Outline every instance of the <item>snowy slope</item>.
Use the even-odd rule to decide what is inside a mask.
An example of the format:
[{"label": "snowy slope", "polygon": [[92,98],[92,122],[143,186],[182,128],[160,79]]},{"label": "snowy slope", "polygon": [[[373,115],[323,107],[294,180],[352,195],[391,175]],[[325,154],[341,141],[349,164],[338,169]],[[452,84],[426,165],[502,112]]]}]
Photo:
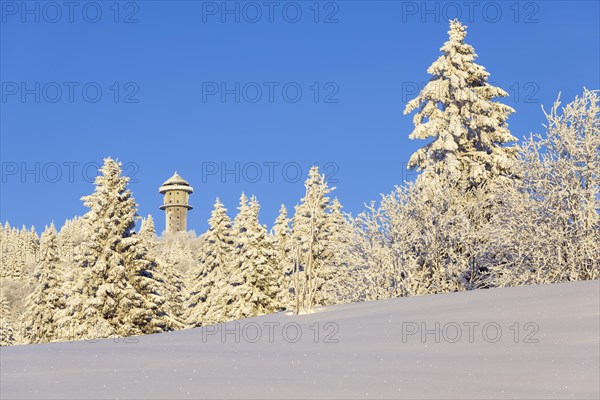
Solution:
[{"label": "snowy slope", "polygon": [[[397,299],[332,307],[311,315],[293,316],[282,313],[226,324],[231,333],[221,338],[223,325],[142,337],[136,343],[108,340],[1,348],[1,398],[348,398],[600,398],[599,281],[540,286],[511,288]],[[438,343],[433,332],[422,338],[419,334],[407,335],[422,324],[435,333],[435,322],[440,322]],[[469,339],[469,323],[480,323],[473,327],[472,344]],[[262,336],[253,344],[258,328],[262,328]],[[503,334],[494,342],[498,326]],[[461,328],[462,337],[456,339],[457,326]],[[319,336],[315,342],[316,322],[319,326]],[[240,343],[235,342],[235,331],[240,334]],[[297,332],[301,332],[301,338],[293,344]],[[482,327],[488,323],[485,337]]]}]

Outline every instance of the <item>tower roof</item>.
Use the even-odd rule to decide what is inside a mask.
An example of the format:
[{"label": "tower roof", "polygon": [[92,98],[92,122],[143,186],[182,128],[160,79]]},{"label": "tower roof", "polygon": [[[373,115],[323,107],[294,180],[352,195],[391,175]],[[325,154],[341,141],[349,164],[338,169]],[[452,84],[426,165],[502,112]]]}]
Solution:
[{"label": "tower roof", "polygon": [[173,185],[178,184],[189,185],[189,183],[179,175],[177,171],[175,171],[172,177],[171,177],[166,181],[162,184],[165,185]]},{"label": "tower roof", "polygon": [[193,193],[193,189],[185,179],[183,178],[176,172],[168,179],[167,179],[159,189],[160,194],[170,190],[183,190],[189,193]]}]

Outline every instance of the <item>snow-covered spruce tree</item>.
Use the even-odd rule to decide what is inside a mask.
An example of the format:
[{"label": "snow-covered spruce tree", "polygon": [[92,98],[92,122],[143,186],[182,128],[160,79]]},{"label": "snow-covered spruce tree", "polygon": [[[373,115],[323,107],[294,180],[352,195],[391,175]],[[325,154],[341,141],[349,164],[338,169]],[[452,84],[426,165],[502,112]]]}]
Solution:
[{"label": "snow-covered spruce tree", "polygon": [[502,193],[504,201],[496,212],[491,235],[499,239],[494,243],[501,249],[490,249],[493,253],[502,255],[500,261],[505,268],[493,268],[495,285],[503,286],[598,279],[600,272],[600,109],[598,92],[585,89],[581,97],[577,97],[562,110],[558,99],[546,117],[547,122],[545,135],[532,135],[524,142],[518,166],[521,179]]},{"label": "snow-covered spruce tree", "polygon": [[209,230],[201,236],[203,246],[201,251],[199,267],[190,269],[188,281],[189,288],[189,298],[186,303],[187,322],[192,326],[208,325],[224,321],[223,304],[230,300],[230,288],[227,280],[231,255],[233,248],[233,242],[231,232],[231,221],[227,214],[227,210],[217,197],[209,222]]},{"label": "snow-covered spruce tree", "polygon": [[158,243],[158,253],[160,258],[168,263],[175,274],[182,276],[188,275],[189,271],[196,268],[198,263],[198,257],[199,251],[193,247],[198,240],[192,232],[181,232],[171,233],[163,232],[161,239]]},{"label": "snow-covered spruce tree", "polygon": [[0,273],[3,278],[9,278],[15,280],[28,280],[29,276],[35,265],[39,249],[39,239],[33,227],[30,231],[24,226],[19,230],[10,226],[7,221],[3,230],[2,239],[2,255],[0,269]]},{"label": "snow-covered spruce tree", "polygon": [[65,265],[72,265],[78,258],[77,252],[86,238],[86,233],[89,229],[87,225],[88,221],[82,217],[78,216],[71,219],[67,219],[61,228],[58,234],[58,242],[60,246],[61,260]]},{"label": "snow-covered spruce tree", "polygon": [[58,242],[58,235],[53,223],[42,233],[40,248],[40,258],[32,277],[32,285],[35,289],[28,297],[26,301],[25,312],[22,317],[22,322],[24,326],[24,335],[28,343],[40,343],[49,342],[57,339],[58,333],[57,325],[55,320],[58,310],[64,308],[65,300],[64,287],[62,279],[63,275],[60,256],[60,246]]},{"label": "snow-covered spruce tree", "polygon": [[2,241],[2,261],[0,273],[3,279],[10,278],[14,278],[18,263],[17,259],[18,249],[18,238],[13,229],[7,221],[3,230]]},{"label": "snow-covered spruce tree", "polygon": [[12,276],[13,264],[15,263],[14,259],[13,254],[16,250],[16,246],[14,236],[10,225],[7,221],[0,231],[0,248],[1,252],[0,267],[0,277],[4,279],[8,278]]},{"label": "snow-covered spruce tree", "polygon": [[[487,83],[489,73],[481,66],[474,62],[476,55],[473,48],[464,42],[467,28],[456,20],[450,22],[449,39],[441,49],[442,54],[427,70],[433,77],[419,95],[407,104],[405,114],[418,110],[413,120],[415,128],[410,135],[411,139],[434,139],[430,143],[413,154],[409,162],[409,168],[417,168],[423,172],[417,179],[417,184],[409,189],[410,205],[414,204],[419,229],[425,228],[432,222],[434,228],[446,224],[451,231],[436,238],[429,249],[425,247],[417,255],[420,260],[433,260],[434,270],[438,270],[442,260],[436,259],[444,254],[453,262],[452,270],[433,278],[428,290],[440,291],[470,289],[489,286],[488,269],[482,262],[481,247],[487,245],[487,240],[494,240],[483,234],[492,216],[493,201],[502,201],[494,192],[510,184],[513,176],[517,147],[505,147],[507,143],[517,140],[509,132],[506,120],[514,109],[493,100],[508,94],[504,91]],[[447,202],[441,205],[438,195],[447,197]],[[443,283],[437,279],[445,275],[448,281]],[[459,231],[459,224],[469,231]],[[438,243],[441,253],[434,251]],[[444,244],[440,239],[451,240]],[[464,221],[458,218],[471,218]]]},{"label": "snow-covered spruce tree", "polygon": [[6,257],[5,248],[10,229],[7,221],[6,224],[7,228],[5,231],[5,227],[0,221],[0,278],[5,276],[5,267]]},{"label": "snow-covered spruce tree", "polygon": [[39,249],[40,251],[39,243],[40,239],[38,236],[34,226],[33,226],[28,230],[24,225],[19,233],[20,239],[20,254],[22,258],[21,265],[21,273],[20,278],[28,281],[39,259]]},{"label": "snow-covered spruce tree", "polygon": [[161,247],[160,264],[164,266],[165,271],[168,271],[173,283],[176,287],[178,292],[184,295],[186,290],[185,279],[185,275],[190,269],[194,269],[195,261],[188,242],[185,237],[179,237],[178,240],[171,240],[168,244]]},{"label": "snow-covered spruce tree", "polygon": [[25,252],[23,248],[23,235],[16,227],[12,227],[9,232],[5,247],[4,249],[6,262],[5,265],[5,277],[17,280],[24,279],[24,268]]},{"label": "snow-covered spruce tree", "polygon": [[143,219],[140,228],[141,245],[144,251],[155,266],[153,273],[153,278],[159,282],[162,289],[161,297],[164,297],[163,312],[169,317],[169,325],[171,329],[179,329],[183,328],[187,325],[186,318],[184,314],[184,301],[186,294],[186,290],[183,279],[181,270],[176,266],[165,261],[158,256],[158,239],[156,235],[154,223],[151,214],[145,219]]},{"label": "snow-covered spruce tree", "polygon": [[309,170],[309,176],[305,183],[306,192],[300,203],[296,206],[292,224],[291,254],[293,267],[291,280],[293,291],[293,305],[295,313],[310,312],[323,296],[317,294],[323,286],[326,273],[333,255],[328,242],[329,232],[324,229],[327,222],[327,211],[330,206],[330,199],[327,195],[335,188],[328,188],[324,175],[320,175],[318,167],[314,166]]},{"label": "snow-covered spruce tree", "polygon": [[156,234],[154,221],[152,215],[149,214],[146,218],[143,218],[140,225],[139,236],[146,240],[148,243],[153,245],[153,247],[156,247]]},{"label": "snow-covered spruce tree", "polygon": [[267,235],[266,228],[259,223],[258,216],[260,207],[258,202],[254,196],[249,201],[243,193],[240,200],[239,212],[233,222],[233,230],[234,248],[230,271],[230,275],[227,280],[231,286],[231,300],[225,304],[225,315],[228,320],[234,320],[272,313],[280,309],[276,301],[278,292],[277,279],[274,269],[273,249]]},{"label": "snow-covered spruce tree", "polygon": [[17,330],[14,325],[14,320],[7,300],[2,291],[0,291],[0,346],[8,346],[12,345],[17,344]]},{"label": "snow-covered spruce tree", "polygon": [[81,246],[81,253],[78,263],[79,272],[74,286],[61,313],[58,322],[62,339],[72,339],[129,336],[159,332],[177,328],[176,324],[166,312],[165,307],[164,287],[159,280],[155,279],[156,269],[156,262],[139,236],[134,234],[133,229],[135,225],[137,204],[127,186],[129,178],[121,176],[121,164],[107,157],[104,162],[100,175],[95,179],[96,189],[94,193],[82,198],[85,205],[91,209],[85,216],[87,228],[86,239]]},{"label": "snow-covered spruce tree", "polygon": [[465,43],[466,27],[457,20],[452,20],[450,24],[449,39],[441,49],[442,54],[429,68],[427,72],[433,76],[418,96],[407,104],[403,113],[407,114],[418,109],[413,119],[415,128],[409,137],[413,139],[432,139],[434,140],[413,154],[409,161],[409,168],[417,168],[423,172],[418,181],[428,180],[434,174],[438,174],[442,171],[449,171],[452,181],[464,180],[474,185],[493,177],[509,175],[516,152],[516,147],[504,147],[505,143],[517,141],[509,132],[506,120],[514,110],[510,107],[491,100],[508,95],[505,91],[488,83],[489,73],[474,61],[477,56],[472,46]]},{"label": "snow-covered spruce tree", "polygon": [[271,231],[272,246],[274,254],[274,272],[277,278],[279,289],[277,296],[277,302],[280,308],[285,309],[292,308],[290,288],[291,284],[290,279],[292,271],[292,266],[290,253],[291,249],[291,235],[290,220],[288,217],[286,206],[282,204],[280,208],[278,217],[276,219]]},{"label": "snow-covered spruce tree", "polygon": [[[30,275],[29,270],[34,265],[39,252],[35,247],[37,246],[37,235],[34,230],[29,232],[25,229],[19,230],[10,226],[7,221],[2,230],[1,244],[0,273],[1,289],[8,302],[11,315],[16,316],[22,315],[24,311],[25,301],[26,297],[31,293],[33,289],[29,282]],[[21,324],[19,324],[16,335],[21,341]],[[17,328],[16,324],[13,328]]]},{"label": "snow-covered spruce tree", "polygon": [[[168,313],[172,318],[176,320],[181,327],[185,326],[185,316],[183,315],[185,288],[182,276],[180,269],[175,267],[171,261],[160,258],[158,248],[158,240],[155,229],[154,220],[150,214],[148,217],[142,220],[138,235],[139,235],[151,256],[156,259],[156,271],[155,278],[161,282],[164,286],[164,295],[166,299],[165,307]],[[179,240],[171,243],[179,244]],[[171,250],[174,246],[169,247]]]},{"label": "snow-covered spruce tree", "polygon": [[238,212],[231,225],[231,247],[226,259],[227,260],[220,272],[221,276],[219,280],[215,282],[213,290],[206,303],[208,307],[205,317],[211,323],[222,322],[234,319],[232,315],[236,313],[235,307],[241,307],[238,299],[239,295],[236,288],[244,282],[240,266],[242,241],[247,239],[240,234],[246,230],[251,213],[248,197],[242,192],[239,202]]},{"label": "snow-covered spruce tree", "polygon": [[355,287],[356,273],[355,266],[351,261],[350,250],[354,240],[353,235],[353,231],[349,221],[342,211],[343,206],[336,197],[330,204],[323,229],[323,237],[328,248],[329,254],[322,270],[323,284],[317,294],[316,300],[318,304],[328,305],[333,304],[349,303],[357,300]]},{"label": "snow-covered spruce tree", "polygon": [[78,263],[81,258],[82,243],[86,240],[86,232],[89,232],[88,219],[78,216],[71,219],[67,219],[61,228],[58,234],[58,240],[60,251],[60,256],[63,274],[62,279],[63,293],[68,294],[75,291],[75,286],[79,279],[79,274],[81,270]]}]

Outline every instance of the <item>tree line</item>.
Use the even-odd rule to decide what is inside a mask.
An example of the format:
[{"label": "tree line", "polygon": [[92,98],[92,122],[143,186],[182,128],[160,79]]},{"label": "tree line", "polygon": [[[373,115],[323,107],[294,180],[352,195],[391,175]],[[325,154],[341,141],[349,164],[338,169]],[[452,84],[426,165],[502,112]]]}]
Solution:
[{"label": "tree line", "polygon": [[341,203],[316,166],[310,169],[304,193],[290,216],[284,205],[270,230],[259,222],[260,205],[256,197],[242,194],[233,220],[217,198],[209,220],[209,229],[198,237],[189,232],[157,236],[151,215],[139,221],[136,203],[118,161],[106,158],[92,194],[82,198],[89,211],[83,216],[68,220],[59,230],[51,223],[39,238],[35,230],[15,229],[7,223],[0,228],[2,254],[0,304],[0,341],[1,345],[140,335],[201,326],[283,311],[308,314],[317,306],[409,296],[522,285],[598,279],[600,267],[600,116],[597,91],[586,90],[563,108],[559,99],[546,114],[545,132],[527,137],[518,146],[506,123],[513,109],[496,100],[508,94],[488,82],[489,72],[475,62],[474,48],[465,42],[466,27],[456,20],[450,22],[449,40],[441,48],[442,55],[427,70],[433,76],[420,94],[406,105],[405,114],[414,113],[412,138],[430,140],[410,158],[409,167],[421,171],[415,182],[406,182],[365,207],[356,217],[343,212]]}]

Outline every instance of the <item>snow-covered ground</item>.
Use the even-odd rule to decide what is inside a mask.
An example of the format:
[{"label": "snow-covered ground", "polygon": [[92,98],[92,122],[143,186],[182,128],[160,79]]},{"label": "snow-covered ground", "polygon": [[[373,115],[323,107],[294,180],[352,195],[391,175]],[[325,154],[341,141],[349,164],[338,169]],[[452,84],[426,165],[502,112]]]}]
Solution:
[{"label": "snow-covered ground", "polygon": [[140,337],[134,343],[110,340],[18,346],[1,349],[1,398],[395,398],[600,398],[600,281],[583,282],[500,289],[406,298],[331,307],[309,315],[294,316],[281,313],[211,327]]}]

